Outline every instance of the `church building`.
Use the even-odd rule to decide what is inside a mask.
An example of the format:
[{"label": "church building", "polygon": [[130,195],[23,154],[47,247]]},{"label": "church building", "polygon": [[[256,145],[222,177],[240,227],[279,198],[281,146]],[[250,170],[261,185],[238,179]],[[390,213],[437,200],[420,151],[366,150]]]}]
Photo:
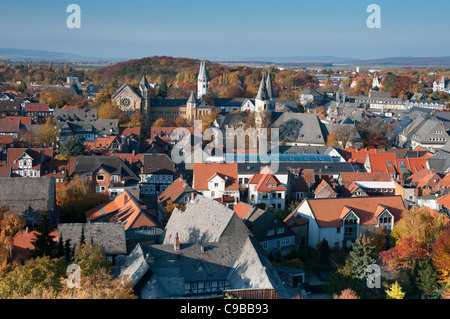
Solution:
[{"label": "church building", "polygon": [[173,120],[180,116],[190,120],[198,119],[211,113],[211,107],[202,99],[208,94],[208,77],[206,71],[206,61],[201,61],[198,78],[197,97],[193,91],[188,99],[164,99],[160,98],[150,99],[150,86],[144,74],[138,88],[138,92],[135,91],[125,82],[111,97],[114,103],[118,105],[123,113],[129,116],[137,112],[141,113],[143,116],[145,128],[151,127],[152,123],[158,119],[163,118],[167,120]]}]

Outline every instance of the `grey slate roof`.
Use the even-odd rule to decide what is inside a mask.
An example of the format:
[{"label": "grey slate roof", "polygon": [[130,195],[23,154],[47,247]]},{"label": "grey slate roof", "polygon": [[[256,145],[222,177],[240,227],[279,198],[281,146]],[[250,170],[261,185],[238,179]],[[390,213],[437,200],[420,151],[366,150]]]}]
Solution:
[{"label": "grey slate roof", "polygon": [[196,103],[197,101],[197,100],[193,91],[192,90],[189,98],[187,101],[187,103]]},{"label": "grey slate roof", "polygon": [[[142,262],[144,257],[153,275],[150,280],[146,290],[142,291],[141,298],[184,298],[186,283],[207,280],[225,280],[229,285],[230,289],[275,289],[282,298],[290,297],[275,269],[268,260],[264,251],[237,215],[231,210],[219,203],[203,196],[197,195],[193,202],[187,203],[185,212],[175,209],[167,225],[163,245],[138,245],[133,252],[129,255],[119,276],[132,274],[133,283],[139,278],[143,278],[146,267]],[[179,233],[180,243],[180,250],[175,252],[173,242],[175,233]]]},{"label": "grey slate roof", "polygon": [[98,119],[97,109],[55,109],[55,119],[57,130],[66,135],[82,134],[86,132],[93,134],[110,136],[109,135],[119,134],[118,119]]},{"label": "grey slate roof", "polygon": [[62,237],[64,242],[69,239],[70,239],[71,248],[80,246],[80,241],[83,228],[84,229],[85,243],[89,244],[89,243],[94,242],[103,248],[104,254],[113,255],[127,254],[126,244],[125,229],[123,223],[91,223],[68,223],[58,224],[58,238]]},{"label": "grey slate roof", "polygon": [[52,177],[42,177],[38,178],[26,177],[16,177],[12,178],[0,178],[0,206],[9,206],[10,210],[19,212],[20,216],[27,221],[35,221],[39,220],[39,212],[47,211],[52,219],[55,221],[56,206],[55,179]]},{"label": "grey slate roof", "polygon": [[127,185],[138,183],[140,179],[137,173],[132,170],[119,158],[115,156],[77,156],[76,161],[75,168],[73,174],[83,175],[87,174],[88,176],[98,169],[101,168],[108,172],[109,174],[114,175],[120,175]]},{"label": "grey slate roof", "polygon": [[177,232],[179,237],[180,243],[188,243],[192,244],[196,243],[213,242],[218,241],[220,237],[226,234],[250,234],[249,230],[247,229],[236,214],[225,206],[219,203],[201,195],[197,195],[193,201],[186,204],[184,213],[176,208],[170,218],[162,235],[162,243],[173,245]]},{"label": "grey slate roof", "polygon": [[279,128],[279,134],[280,140],[284,140],[286,142],[291,143],[314,144],[325,145],[325,140],[324,135],[321,129],[320,122],[318,118],[315,114],[283,112],[284,113],[273,112],[272,117],[274,121],[271,127],[274,128]]},{"label": "grey slate roof", "polygon": [[214,98],[214,106],[219,109],[221,107],[233,107],[240,108],[245,102],[249,100],[254,104],[254,99],[244,98]]},{"label": "grey slate roof", "polygon": [[443,150],[438,150],[432,157],[427,159],[427,166],[430,170],[434,169],[436,173],[443,173],[448,171],[450,167],[450,153]]},{"label": "grey slate roof", "polygon": [[169,156],[165,154],[143,154],[143,165],[140,173],[149,174],[175,174],[175,165]]},{"label": "grey slate roof", "polygon": [[[265,211],[261,209],[252,209],[244,218],[244,222],[245,224],[259,242],[287,237],[288,236],[295,236],[294,232],[272,211]],[[273,235],[267,236],[267,229],[276,229],[278,228],[284,228],[284,232],[280,234],[281,233],[275,232]]]}]

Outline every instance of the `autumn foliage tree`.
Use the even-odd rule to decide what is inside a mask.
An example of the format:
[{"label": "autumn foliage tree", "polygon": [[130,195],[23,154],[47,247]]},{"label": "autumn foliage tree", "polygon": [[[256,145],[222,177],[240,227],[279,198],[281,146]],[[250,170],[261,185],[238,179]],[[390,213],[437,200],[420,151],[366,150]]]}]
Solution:
[{"label": "autumn foliage tree", "polygon": [[56,202],[61,208],[61,219],[65,222],[79,222],[84,220],[84,212],[91,208],[95,207],[98,203],[99,198],[96,193],[91,190],[90,182],[85,181],[80,175],[75,175],[71,181],[63,184],[57,189],[56,196]]},{"label": "autumn foliage tree", "polygon": [[344,290],[338,295],[339,294],[334,294],[333,297],[333,299],[360,299],[360,298],[355,291],[349,288]]},{"label": "autumn foliage tree", "polygon": [[445,283],[450,284],[450,227],[447,227],[442,233],[440,237],[433,243],[431,257],[435,266],[436,266],[438,278],[440,283]]},{"label": "autumn foliage tree", "polygon": [[4,268],[11,262],[16,263],[12,260],[13,256],[12,254],[13,246],[13,238],[19,230],[21,230],[25,225],[24,220],[20,218],[18,212],[10,212],[9,207],[0,207],[0,269]]},{"label": "autumn foliage tree", "polygon": [[416,260],[421,260],[428,255],[429,248],[429,244],[422,243],[417,241],[414,235],[410,235],[410,236],[402,238],[397,242],[396,246],[386,251],[381,252],[379,256],[381,260],[385,266],[387,270],[394,271],[407,270],[411,270]]},{"label": "autumn foliage tree", "polygon": [[449,219],[444,215],[430,212],[428,209],[414,207],[408,210],[407,210],[402,213],[402,218],[396,223],[390,236],[392,241],[394,244],[399,239],[414,236],[415,240],[420,243],[431,244],[439,237],[445,227],[449,223]]}]

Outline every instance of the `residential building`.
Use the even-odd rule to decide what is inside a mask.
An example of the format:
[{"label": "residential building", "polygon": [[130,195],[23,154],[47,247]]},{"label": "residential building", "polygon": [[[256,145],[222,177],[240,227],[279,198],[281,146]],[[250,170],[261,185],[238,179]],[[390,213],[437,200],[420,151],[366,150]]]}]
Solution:
[{"label": "residential building", "polygon": [[137,242],[155,243],[162,232],[162,227],[158,221],[157,218],[156,212],[148,209],[146,205],[138,201],[128,190],[124,190],[121,194],[117,196],[112,200],[106,203],[91,209],[85,212],[86,220],[96,223],[97,222],[103,223],[107,222],[118,223],[123,223],[125,228],[125,235],[129,252]]},{"label": "residential building", "polygon": [[0,135],[10,135],[14,137],[12,138],[18,138],[21,127],[21,123],[20,119],[16,118],[0,118]]},{"label": "residential building", "polygon": [[360,234],[373,228],[381,228],[388,232],[392,230],[396,222],[400,220],[402,212],[406,209],[401,196],[388,196],[374,197],[362,197],[319,199],[305,199],[284,221],[289,227],[293,219],[300,218],[307,222],[307,246],[314,247],[325,238],[331,247],[347,247],[358,238]]},{"label": "residential building", "polygon": [[193,178],[193,189],[205,196],[212,199],[221,198],[223,195],[233,197],[239,200],[240,196],[239,192],[238,173],[238,163],[194,163]]},{"label": "residential building", "polygon": [[119,157],[113,156],[78,156],[72,159],[73,167],[71,175],[79,175],[90,183],[92,188],[95,192],[107,195],[113,198],[124,191],[125,187],[136,186],[140,181],[138,173],[129,168]]},{"label": "residential building", "polygon": [[263,207],[267,206],[270,210],[283,210],[285,209],[287,189],[270,169],[267,165],[259,173],[254,175],[249,179],[248,184],[248,203],[255,205],[259,205]]},{"label": "residential building", "polygon": [[54,114],[54,109],[50,108],[50,105],[47,103],[28,103],[25,105],[24,112],[23,116],[31,117],[34,123],[45,123],[48,117],[53,116]]},{"label": "residential building", "polygon": [[158,197],[158,216],[160,223],[166,215],[164,211],[165,205],[166,207],[168,200],[175,204],[179,204],[184,205],[190,201],[192,197],[196,192],[187,182],[181,175],[171,183]]},{"label": "residential building", "polygon": [[27,148],[9,148],[7,151],[7,164],[11,166],[12,173],[18,176],[29,177],[39,177],[43,175],[44,171],[43,172],[44,162],[53,160],[53,148],[41,148],[37,149]]},{"label": "residential building", "polygon": [[59,142],[62,143],[69,137],[73,136],[77,136],[84,141],[93,142],[98,137],[108,137],[112,135],[119,135],[118,119],[98,119],[98,114],[97,109],[55,109],[55,117],[56,129],[59,136]]},{"label": "residential building", "polygon": [[244,217],[243,222],[249,229],[266,252],[274,256],[279,250],[282,257],[290,253],[295,242],[295,234],[274,212],[257,208],[255,209],[251,209],[249,213]]},{"label": "residential building", "polygon": [[198,194],[193,201],[187,204],[184,213],[175,208],[162,236],[162,245],[138,245],[127,257],[121,267],[119,277],[128,277],[140,299],[223,298],[225,293],[237,291],[244,299],[250,295],[257,295],[259,299],[270,298],[293,298],[284,286],[277,272],[267,258],[264,251],[248,229],[234,212],[218,202],[205,197]]},{"label": "residential building", "polygon": [[140,181],[141,196],[147,196],[152,197],[156,200],[158,195],[160,195],[167,187],[171,185],[174,180],[175,174],[175,164],[167,154],[143,154],[142,161],[142,166],[139,173]]}]

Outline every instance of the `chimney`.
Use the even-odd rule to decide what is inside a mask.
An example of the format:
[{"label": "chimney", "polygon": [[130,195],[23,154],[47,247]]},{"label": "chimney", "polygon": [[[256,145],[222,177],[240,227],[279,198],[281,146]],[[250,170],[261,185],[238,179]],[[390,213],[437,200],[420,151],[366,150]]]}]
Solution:
[{"label": "chimney", "polygon": [[205,249],[205,245],[204,244],[200,244],[200,250],[202,254],[204,253]]},{"label": "chimney", "polygon": [[132,150],[132,156],[135,156],[135,150]]},{"label": "chimney", "polygon": [[176,236],[174,246],[174,251],[179,251],[180,249],[180,245],[178,233],[176,233]]},{"label": "chimney", "polygon": [[29,233],[29,229],[27,225],[26,230],[27,235]]},{"label": "chimney", "polygon": [[191,201],[194,201],[196,195],[195,192],[192,192],[191,195]]}]

